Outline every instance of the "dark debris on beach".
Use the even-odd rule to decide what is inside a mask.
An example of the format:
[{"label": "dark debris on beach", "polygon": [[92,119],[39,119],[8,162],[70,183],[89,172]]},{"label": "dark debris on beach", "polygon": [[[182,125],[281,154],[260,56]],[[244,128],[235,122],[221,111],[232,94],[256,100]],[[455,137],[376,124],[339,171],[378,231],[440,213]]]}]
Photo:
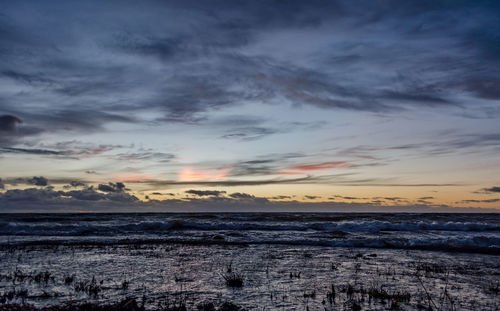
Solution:
[{"label": "dark debris on beach", "polygon": [[[107,304],[87,303],[76,305],[55,306],[51,306],[39,308],[31,305],[17,304],[10,304],[0,305],[0,311],[144,311],[147,309],[142,305],[141,305],[133,298],[128,298],[116,304]],[[201,311],[245,311],[245,309],[230,302],[223,302],[217,309],[213,303],[198,304],[197,309]],[[148,311],[185,311],[187,310],[185,305],[182,304],[177,306],[171,307],[160,308]]]}]

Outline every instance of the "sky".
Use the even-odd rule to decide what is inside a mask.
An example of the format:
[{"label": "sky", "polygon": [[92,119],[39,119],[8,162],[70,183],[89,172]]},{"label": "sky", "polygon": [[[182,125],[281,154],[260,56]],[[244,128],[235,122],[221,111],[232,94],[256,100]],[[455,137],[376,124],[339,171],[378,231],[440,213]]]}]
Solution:
[{"label": "sky", "polygon": [[1,0],[0,13],[0,212],[49,211],[160,211],[164,210],[293,211],[489,211],[500,210],[500,4],[496,1],[398,1],[394,0],[268,1],[158,1],[11,1]]}]

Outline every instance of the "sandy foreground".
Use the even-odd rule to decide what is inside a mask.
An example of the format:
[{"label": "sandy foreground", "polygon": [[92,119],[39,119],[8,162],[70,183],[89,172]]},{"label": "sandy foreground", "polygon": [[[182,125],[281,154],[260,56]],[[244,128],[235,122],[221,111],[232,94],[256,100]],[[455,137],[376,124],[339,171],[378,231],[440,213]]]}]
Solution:
[{"label": "sandy foreground", "polygon": [[105,246],[88,245],[70,246],[3,246],[0,253],[0,310],[28,310],[51,306],[53,310],[273,310],[498,310],[500,306],[500,256],[480,254],[437,252],[410,250],[372,249],[269,245],[175,245],[155,244],[148,245],[130,244]]}]

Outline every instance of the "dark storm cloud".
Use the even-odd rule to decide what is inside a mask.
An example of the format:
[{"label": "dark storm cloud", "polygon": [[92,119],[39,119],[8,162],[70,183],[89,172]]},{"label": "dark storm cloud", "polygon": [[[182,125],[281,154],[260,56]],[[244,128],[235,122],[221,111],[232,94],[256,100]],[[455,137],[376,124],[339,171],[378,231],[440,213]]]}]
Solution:
[{"label": "dark storm cloud", "polygon": [[5,185],[2,179],[0,177],[0,189],[5,189]]},{"label": "dark storm cloud", "polygon": [[[170,122],[198,122],[206,118],[205,113],[250,101],[272,103],[283,100],[296,106],[311,105],[327,109],[341,109],[382,113],[422,107],[466,107],[470,105],[451,95],[466,92],[483,99],[498,99],[498,89],[499,39],[498,4],[490,1],[459,2],[437,1],[375,1],[368,3],[357,1],[288,1],[284,2],[250,1],[181,1],[133,3],[88,1],[70,5],[62,0],[44,4],[32,1],[6,4],[0,17],[1,78],[23,87],[25,91],[4,95],[4,110],[20,116],[40,131],[69,130],[94,131],[111,122],[141,122],[130,117],[131,113],[145,109],[157,109],[163,114],[156,120]],[[244,138],[270,134],[266,130],[244,127],[239,131],[222,134],[228,137]],[[308,49],[293,62],[286,55],[290,49],[290,36]],[[308,41],[307,31],[313,31],[324,38],[326,45]],[[35,101],[44,112],[29,110]],[[266,39],[273,43],[271,48],[260,47]]]}]

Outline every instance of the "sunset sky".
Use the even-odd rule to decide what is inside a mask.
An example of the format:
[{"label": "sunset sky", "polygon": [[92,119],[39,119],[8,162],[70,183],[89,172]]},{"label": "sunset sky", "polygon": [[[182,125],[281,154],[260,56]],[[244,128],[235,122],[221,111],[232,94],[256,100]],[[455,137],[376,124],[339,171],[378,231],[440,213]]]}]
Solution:
[{"label": "sunset sky", "polygon": [[382,210],[387,207],[418,211],[426,208],[475,207],[500,209],[500,5],[498,1],[188,1],[0,1],[0,211],[144,211],[197,206],[201,209],[275,210],[348,209]]}]

